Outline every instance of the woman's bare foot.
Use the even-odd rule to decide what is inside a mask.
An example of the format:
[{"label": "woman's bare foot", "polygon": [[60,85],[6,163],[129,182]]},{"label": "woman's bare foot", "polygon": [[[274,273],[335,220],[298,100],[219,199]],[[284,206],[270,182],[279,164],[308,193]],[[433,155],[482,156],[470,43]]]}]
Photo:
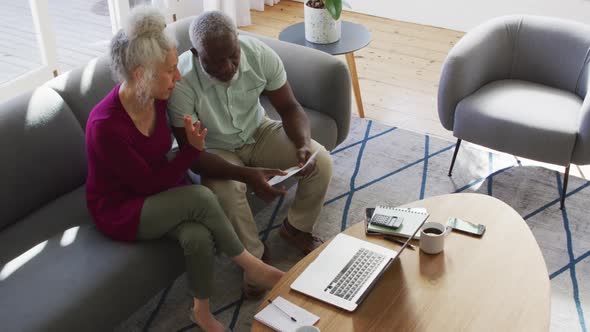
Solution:
[{"label": "woman's bare foot", "polygon": [[244,250],[238,255],[232,257],[232,260],[238,264],[244,271],[244,278],[247,284],[268,289],[272,288],[281,278],[284,273],[276,268],[265,263],[261,260],[255,257],[246,250]]},{"label": "woman's bare foot", "polygon": [[207,332],[222,332],[226,331],[224,327],[211,313],[209,308],[208,301],[205,305],[202,301],[195,299],[194,303],[193,312],[194,323],[195,323],[202,329]]},{"label": "woman's bare foot", "polygon": [[244,279],[249,283],[267,289],[271,289],[281,278],[284,274],[284,272],[272,266],[265,263],[258,259],[256,264],[252,264],[249,268],[244,271]]}]

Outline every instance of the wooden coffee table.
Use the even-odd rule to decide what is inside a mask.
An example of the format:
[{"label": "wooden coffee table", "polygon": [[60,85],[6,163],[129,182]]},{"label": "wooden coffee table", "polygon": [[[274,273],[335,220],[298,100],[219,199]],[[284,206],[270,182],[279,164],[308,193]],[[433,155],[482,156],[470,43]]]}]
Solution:
[{"label": "wooden coffee table", "polygon": [[[538,245],[524,220],[509,206],[495,198],[479,194],[453,194],[434,197],[404,205],[408,207],[425,207],[430,214],[429,220],[446,223],[447,218],[451,216],[486,225],[486,234],[480,239],[454,232],[446,238],[444,252],[437,255],[427,255],[420,251],[405,250],[383,275],[373,290],[355,312],[350,313],[291,290],[290,286],[297,277],[318,255],[326,244],[308,255],[288,271],[282,279],[267,295],[259,309],[265,308],[267,298],[273,299],[279,295],[319,316],[321,320],[315,325],[324,331],[548,331],[550,319],[550,283],[546,266]],[[397,244],[375,237],[364,235],[364,223],[360,222],[347,229],[344,233],[396,250],[401,247]],[[271,331],[267,327],[254,320],[252,331]]]}]

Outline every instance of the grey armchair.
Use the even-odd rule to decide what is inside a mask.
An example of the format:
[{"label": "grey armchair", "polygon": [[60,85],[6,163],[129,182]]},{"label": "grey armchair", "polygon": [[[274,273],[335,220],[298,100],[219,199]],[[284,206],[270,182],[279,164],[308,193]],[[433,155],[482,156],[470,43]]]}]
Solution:
[{"label": "grey armchair", "polygon": [[457,140],[449,172],[450,177],[462,139],[467,141],[500,151],[539,161],[565,166],[564,182],[560,208],[564,207],[570,164],[590,164],[590,98],[588,94],[590,79],[590,26],[554,18],[521,15],[500,17],[487,22],[469,32],[453,47],[444,63],[438,91],[438,112],[441,123],[447,129],[452,131]]}]

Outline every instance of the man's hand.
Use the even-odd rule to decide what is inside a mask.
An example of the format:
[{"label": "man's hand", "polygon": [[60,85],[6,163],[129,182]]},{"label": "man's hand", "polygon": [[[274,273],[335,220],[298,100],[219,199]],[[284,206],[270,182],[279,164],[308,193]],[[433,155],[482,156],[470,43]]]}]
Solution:
[{"label": "man's hand", "polygon": [[285,195],[286,193],[286,188],[283,186],[279,188],[276,188],[268,184],[269,179],[274,176],[282,176],[288,174],[281,170],[276,169],[258,168],[249,168],[244,178],[244,182],[251,187],[256,195],[265,201],[269,202],[278,196]]},{"label": "man's hand", "polygon": [[[283,127],[287,135],[297,148],[296,153],[296,157],[298,161],[298,166],[301,167],[305,164],[312,154],[311,147],[311,134],[309,120],[301,105],[298,103],[288,82],[286,82],[281,88],[271,91],[265,91],[264,94],[269,100],[281,118]],[[313,161],[298,173],[298,175],[305,176],[309,175],[315,168],[315,161]]]},{"label": "man's hand", "polygon": [[[296,150],[296,155],[298,162],[298,166],[301,167],[304,165],[311,156],[313,154],[309,145],[310,144],[306,144]],[[303,169],[297,173],[298,175],[305,176],[306,176],[312,173],[315,168],[316,164],[316,160],[314,159]]]}]

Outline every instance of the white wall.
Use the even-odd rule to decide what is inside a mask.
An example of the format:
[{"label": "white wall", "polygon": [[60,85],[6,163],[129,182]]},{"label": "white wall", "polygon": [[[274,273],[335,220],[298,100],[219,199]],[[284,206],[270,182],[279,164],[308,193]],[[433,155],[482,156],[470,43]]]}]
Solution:
[{"label": "white wall", "polygon": [[410,22],[463,31],[467,31],[479,24],[493,17],[511,14],[529,14],[551,16],[574,20],[585,23],[590,25],[590,0],[490,0],[486,1],[476,0],[346,0],[351,6],[353,11]]}]

